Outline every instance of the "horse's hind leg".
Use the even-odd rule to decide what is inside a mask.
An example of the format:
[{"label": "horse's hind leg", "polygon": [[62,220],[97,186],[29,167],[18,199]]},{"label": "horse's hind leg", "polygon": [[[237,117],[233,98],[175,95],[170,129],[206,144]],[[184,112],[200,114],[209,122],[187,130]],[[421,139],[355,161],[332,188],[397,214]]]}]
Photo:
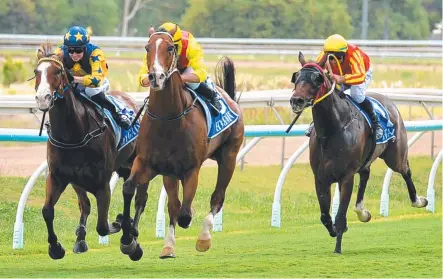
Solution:
[{"label": "horse's hind leg", "polygon": [[412,180],[412,176],[407,157],[407,145],[400,146],[400,142],[397,136],[397,143],[389,143],[389,145],[383,156],[383,158],[388,167],[390,167],[392,170],[401,174],[406,183],[410,199],[413,207],[417,207],[419,208],[426,207],[428,203],[427,199],[425,197],[417,196],[416,189],[414,184]]},{"label": "horse's hind leg", "polygon": [[365,169],[364,169],[359,172],[360,180],[358,191],[357,198],[354,210],[358,216],[359,220],[362,222],[369,222],[371,219],[371,213],[367,210],[364,207],[363,198],[364,200],[364,195],[367,184],[370,174],[370,169],[369,167]]},{"label": "horse's hind leg", "polygon": [[54,231],[53,223],[54,217],[54,207],[68,184],[57,180],[50,172],[46,180],[46,194],[45,203],[42,210],[42,214],[46,224],[48,233],[48,238],[49,248],[48,252],[50,257],[53,259],[60,259],[64,257],[65,251],[61,244],[58,242],[57,237]]},{"label": "horse's hind leg", "polygon": [[80,216],[80,220],[76,230],[76,234],[77,238],[74,246],[73,253],[83,253],[89,249],[85,240],[86,232],[86,227],[87,219],[90,213],[90,209],[91,207],[89,198],[88,198],[85,190],[75,185],[72,185],[78,197],[78,202],[81,215]]},{"label": "horse's hind leg", "polygon": [[[236,164],[236,157],[238,148],[233,150],[226,150],[219,153],[219,156],[217,156],[218,170],[217,181],[215,189],[211,196],[210,207],[211,208],[209,213],[204,220],[202,229],[198,237],[196,245],[196,250],[200,252],[205,252],[210,248],[211,244],[211,236],[210,231],[213,227],[214,217],[221,209],[224,203],[226,190],[230,182],[234,172]],[[227,146],[223,148],[228,148]]]},{"label": "horse's hind leg", "polygon": [[160,255],[161,259],[171,258],[175,258],[175,242],[176,244],[175,235],[175,227],[177,223],[178,213],[180,209],[181,205],[180,201],[178,197],[179,191],[179,184],[177,179],[172,178],[163,176],[163,182],[168,195],[168,209],[170,222],[169,224],[169,228],[167,236],[165,240],[164,246]]},{"label": "horse's hind leg", "polygon": [[321,181],[316,177],[315,185],[316,189],[316,192],[319,203],[321,214],[321,221],[328,231],[331,237],[335,237],[336,236],[336,232],[330,215],[331,195],[331,185],[330,183],[326,183]]}]

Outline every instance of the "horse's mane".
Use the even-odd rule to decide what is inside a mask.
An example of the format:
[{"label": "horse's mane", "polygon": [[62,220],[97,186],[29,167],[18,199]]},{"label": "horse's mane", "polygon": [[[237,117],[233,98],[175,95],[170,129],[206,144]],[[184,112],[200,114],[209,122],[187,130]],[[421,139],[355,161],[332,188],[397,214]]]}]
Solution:
[{"label": "horse's mane", "polygon": [[38,60],[43,57],[47,57],[58,56],[56,57],[60,60],[62,60],[63,54],[64,53],[62,53],[58,55],[55,53],[54,52],[52,48],[52,45],[49,40],[45,43],[41,44],[38,50],[37,51],[37,60]]}]

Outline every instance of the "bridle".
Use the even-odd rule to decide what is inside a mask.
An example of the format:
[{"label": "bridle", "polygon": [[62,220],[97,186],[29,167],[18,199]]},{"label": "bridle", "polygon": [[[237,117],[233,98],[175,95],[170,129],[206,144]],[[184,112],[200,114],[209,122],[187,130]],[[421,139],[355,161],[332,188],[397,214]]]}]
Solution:
[{"label": "bridle", "polygon": [[[170,64],[168,71],[164,74],[166,74],[166,80],[169,79],[174,72],[178,72],[177,65],[177,61],[178,57],[177,54],[177,50],[174,46],[173,53],[173,57],[171,65]],[[150,37],[148,44],[152,37],[153,36],[158,34],[159,35],[167,35],[173,44],[174,42],[173,37],[167,32],[154,32]]]}]

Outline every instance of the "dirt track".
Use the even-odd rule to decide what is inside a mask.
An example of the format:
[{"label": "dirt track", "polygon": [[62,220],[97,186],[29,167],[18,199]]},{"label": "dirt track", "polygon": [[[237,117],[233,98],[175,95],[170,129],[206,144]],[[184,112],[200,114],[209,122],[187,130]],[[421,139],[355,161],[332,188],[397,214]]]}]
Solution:
[{"label": "dirt track", "polygon": [[[36,145],[12,146],[0,146],[0,176],[30,176],[33,172],[46,158],[46,144],[34,144]],[[279,165],[281,160],[282,138],[264,138],[245,156],[245,168],[249,165],[256,165],[260,166],[267,165]],[[419,155],[430,155],[431,147],[431,133],[427,133],[417,142],[410,148],[409,152],[410,156]],[[285,158],[288,159],[307,138],[305,137],[298,137],[294,138],[286,138]],[[434,154],[436,155],[442,147],[442,132],[440,131],[435,133],[434,148]],[[308,152],[306,150],[297,162],[301,162],[305,163],[309,161]],[[204,165],[213,166],[216,164],[212,161],[206,161]],[[414,134],[408,134],[409,138]]]}]

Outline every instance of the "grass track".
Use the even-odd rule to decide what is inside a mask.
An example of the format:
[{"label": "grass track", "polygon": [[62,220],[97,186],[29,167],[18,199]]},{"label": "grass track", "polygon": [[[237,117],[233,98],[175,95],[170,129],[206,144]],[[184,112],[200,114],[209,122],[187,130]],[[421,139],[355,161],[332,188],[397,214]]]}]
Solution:
[{"label": "grass track", "polygon": [[[111,246],[105,247],[99,246],[95,230],[96,214],[95,202],[92,197],[92,213],[88,222],[88,236],[89,252],[82,255],[72,255],[75,227],[78,220],[78,209],[72,188],[68,188],[57,205],[55,227],[60,241],[67,251],[65,258],[58,261],[51,260],[47,254],[46,229],[41,214],[41,208],[44,198],[44,183],[41,179],[31,194],[25,214],[25,250],[11,250],[11,240],[17,202],[26,179],[14,177],[1,177],[0,216],[5,223],[0,229],[0,277],[233,277],[384,277],[388,278],[405,277],[441,277],[442,244],[441,171],[438,172],[436,184],[437,212],[433,214],[421,209],[411,208],[404,183],[400,175],[395,174],[391,180],[390,203],[390,218],[379,217],[379,200],[384,173],[386,169],[382,161],[378,160],[373,166],[366,194],[366,208],[372,211],[373,219],[368,223],[360,223],[353,212],[349,210],[348,219],[349,230],[343,237],[343,255],[332,254],[335,242],[320,223],[318,205],[313,186],[313,176],[308,165],[300,164],[292,169],[284,186],[282,197],[282,229],[270,228],[270,212],[275,185],[279,174],[279,167],[246,167],[243,172],[237,171],[228,190],[224,211],[224,232],[213,233],[213,246],[208,252],[201,254],[195,251],[195,241],[203,219],[206,214],[216,175],[216,168],[204,168],[201,173],[199,188],[193,206],[196,212],[192,226],[189,230],[177,229],[176,259],[170,260],[157,259],[164,241],[155,237],[155,216],[161,180],[157,177],[151,185],[148,205],[140,225],[140,240],[145,256],[138,262],[133,262],[119,251],[119,234],[111,236]],[[411,161],[413,176],[419,195],[426,195],[427,179],[432,163],[428,157],[414,157]],[[114,194],[110,212],[111,219],[121,210],[121,184]],[[356,185],[351,205],[355,203]]]}]

